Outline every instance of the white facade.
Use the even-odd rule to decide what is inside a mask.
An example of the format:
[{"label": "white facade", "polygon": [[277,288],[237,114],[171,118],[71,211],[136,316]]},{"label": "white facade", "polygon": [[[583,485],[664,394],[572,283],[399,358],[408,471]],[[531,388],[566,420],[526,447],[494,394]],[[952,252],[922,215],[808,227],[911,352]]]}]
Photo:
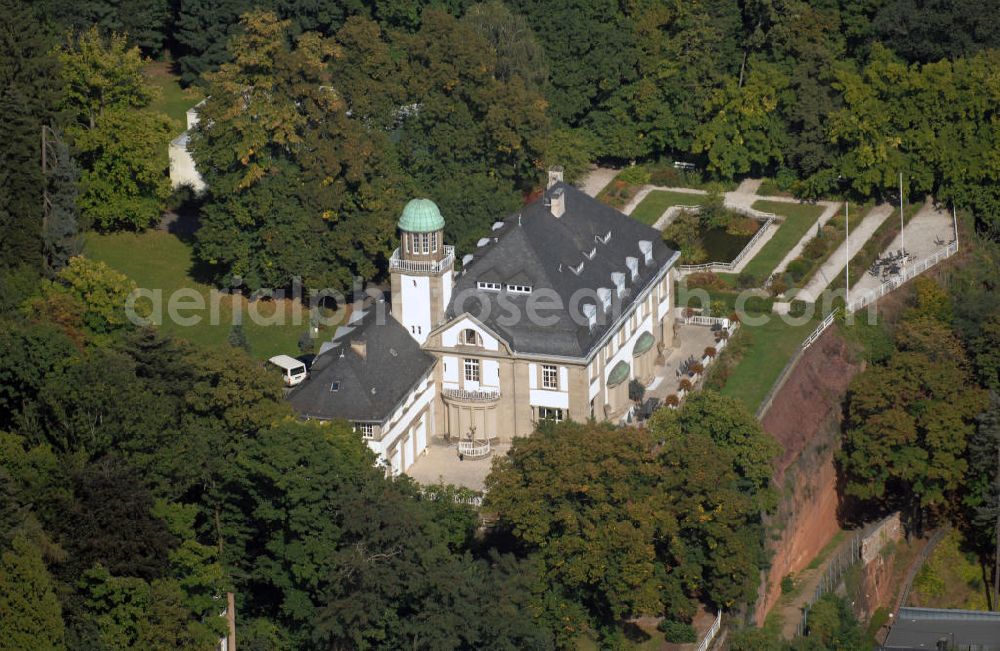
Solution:
[{"label": "white facade", "polygon": [[402,324],[419,343],[423,344],[431,330],[432,324],[431,314],[430,285],[431,277],[423,276],[400,274],[400,283],[402,314],[398,317]]},{"label": "white facade", "polygon": [[380,437],[366,441],[370,449],[389,465],[391,474],[396,475],[405,472],[419,456],[426,452],[429,436],[433,426],[433,412],[437,391],[432,374],[428,374],[395,410],[389,420],[383,424]]},{"label": "white facade", "polygon": [[197,193],[203,192],[207,186],[197,169],[188,148],[191,130],[198,124],[199,118],[197,109],[205,102],[203,101],[196,106],[189,109],[186,113],[186,130],[179,136],[170,142],[168,147],[169,173],[171,184],[174,189],[187,185],[191,187]]}]

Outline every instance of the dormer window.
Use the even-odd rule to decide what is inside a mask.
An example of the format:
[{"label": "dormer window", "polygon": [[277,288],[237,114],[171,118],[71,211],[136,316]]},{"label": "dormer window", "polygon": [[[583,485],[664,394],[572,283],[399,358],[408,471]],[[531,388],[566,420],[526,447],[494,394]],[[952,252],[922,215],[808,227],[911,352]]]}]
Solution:
[{"label": "dormer window", "polygon": [[606,244],[610,241],[612,233],[610,229],[605,235],[602,240],[604,244]]},{"label": "dormer window", "polygon": [[653,260],[652,249],[652,242],[647,240],[640,240],[638,244],[640,251],[643,255],[645,264],[652,264]]},{"label": "dormer window", "polygon": [[355,422],[354,427],[355,431],[360,433],[364,440],[371,440],[375,438],[375,424],[368,422]]},{"label": "dormer window", "polygon": [[477,284],[478,289],[486,291],[492,291],[499,292],[501,289],[501,284],[499,283],[479,281]]},{"label": "dormer window", "polygon": [[532,290],[532,287],[527,285],[513,284],[507,284],[506,288],[508,292],[518,294],[530,294]]},{"label": "dormer window", "polygon": [[582,307],[582,312],[586,317],[588,321],[588,328],[593,329],[596,325],[596,306],[591,304],[584,304]]},{"label": "dormer window", "polygon": [[479,333],[472,329],[465,329],[462,333],[462,343],[466,345],[475,346],[481,346],[482,342]]},{"label": "dormer window", "polygon": [[621,272],[614,272],[610,275],[615,286],[617,294],[620,298],[624,294],[625,288],[625,274]]},{"label": "dormer window", "polygon": [[602,303],[603,309],[605,311],[609,310],[611,305],[611,290],[607,288],[598,288],[597,293]]},{"label": "dormer window", "polygon": [[596,246],[589,251],[590,252],[585,252],[584,254],[589,260],[593,260],[596,255]]},{"label": "dormer window", "polygon": [[571,268],[571,270],[575,273],[573,274],[579,275],[582,273],[584,266],[584,262],[582,261],[577,265]]},{"label": "dormer window", "polygon": [[632,281],[636,280],[638,276],[638,258],[630,256],[626,257],[626,265],[630,272]]}]

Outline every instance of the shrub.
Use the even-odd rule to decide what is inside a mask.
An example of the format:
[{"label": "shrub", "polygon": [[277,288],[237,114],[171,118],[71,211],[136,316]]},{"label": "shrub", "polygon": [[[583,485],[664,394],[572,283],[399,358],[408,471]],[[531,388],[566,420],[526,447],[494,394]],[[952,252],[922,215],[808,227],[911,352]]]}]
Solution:
[{"label": "shrub", "polygon": [[823,237],[815,237],[808,242],[803,249],[802,253],[802,257],[809,260],[815,260],[820,258],[827,252],[830,241],[830,239]]},{"label": "shrub", "polygon": [[780,278],[775,278],[771,284],[770,291],[772,296],[777,296],[785,292],[788,288],[788,286],[784,279]]},{"label": "shrub", "polygon": [[709,346],[704,349],[704,355],[710,358],[714,358],[717,353],[716,347]]},{"label": "shrub", "polygon": [[691,381],[687,378],[685,378],[680,381],[678,389],[681,391],[687,392],[691,390],[693,386]]},{"label": "shrub", "polygon": [[697,272],[687,276],[686,280],[688,288],[717,289],[724,289],[727,287],[725,282],[717,274],[710,272]]},{"label": "shrub", "polygon": [[674,407],[678,406],[680,401],[678,396],[676,394],[672,394],[665,397],[664,403],[669,406]]},{"label": "shrub", "polygon": [[656,185],[663,186],[676,186],[680,185],[681,177],[677,170],[671,166],[663,165],[656,165],[650,172],[650,182]]},{"label": "shrub", "polygon": [[786,192],[790,190],[798,179],[795,171],[786,167],[780,167],[775,176],[775,184],[780,190]]},{"label": "shrub", "polygon": [[808,261],[802,258],[796,258],[788,264],[786,271],[786,275],[791,278],[793,283],[797,283],[804,278],[809,271],[811,266]]},{"label": "shrub", "polygon": [[808,305],[806,301],[795,299],[790,302],[789,315],[796,318],[805,315]]},{"label": "shrub", "polygon": [[756,287],[760,285],[760,279],[750,272],[742,271],[737,277],[736,284],[739,289],[747,289]]},{"label": "shrub", "polygon": [[700,362],[696,362],[690,365],[690,371],[695,374],[701,374],[704,370],[704,366]]},{"label": "shrub", "polygon": [[748,237],[754,235],[759,229],[761,225],[757,220],[747,217],[734,217],[730,219],[726,227],[727,233],[731,235],[738,235]]},{"label": "shrub", "polygon": [[635,379],[634,379],[629,382],[628,388],[629,398],[635,402],[641,402],[645,394],[645,388],[642,383]]},{"label": "shrub", "polygon": [[617,179],[631,185],[647,185],[650,181],[650,172],[643,166],[639,165],[635,165],[622,170],[618,175]]},{"label": "shrub", "polygon": [[667,642],[680,644],[697,642],[697,634],[694,628],[689,624],[665,619],[660,622],[657,627],[664,635],[664,637]]},{"label": "shrub", "polygon": [[785,575],[782,579],[780,585],[782,594],[788,594],[793,591],[795,586],[794,581],[791,575]]}]

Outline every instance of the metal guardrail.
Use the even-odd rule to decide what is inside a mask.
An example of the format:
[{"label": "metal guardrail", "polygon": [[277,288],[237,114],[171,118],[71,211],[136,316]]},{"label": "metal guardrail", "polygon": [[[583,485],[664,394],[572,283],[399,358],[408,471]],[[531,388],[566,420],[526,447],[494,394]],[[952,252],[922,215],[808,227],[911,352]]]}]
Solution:
[{"label": "metal guardrail", "polygon": [[399,254],[399,248],[395,249],[390,259],[390,269],[407,272],[437,273],[453,265],[455,258],[455,251],[454,246],[448,245],[444,245],[445,256],[439,261],[428,261],[406,260],[402,259]]},{"label": "metal guardrail", "polygon": [[797,627],[797,636],[805,635],[808,628],[808,615],[811,608],[824,595],[835,590],[839,584],[841,579],[846,572],[861,561],[860,549],[863,532],[858,532],[851,538],[849,546],[840,552],[829,564],[823,574],[813,594],[803,607],[802,618]]}]

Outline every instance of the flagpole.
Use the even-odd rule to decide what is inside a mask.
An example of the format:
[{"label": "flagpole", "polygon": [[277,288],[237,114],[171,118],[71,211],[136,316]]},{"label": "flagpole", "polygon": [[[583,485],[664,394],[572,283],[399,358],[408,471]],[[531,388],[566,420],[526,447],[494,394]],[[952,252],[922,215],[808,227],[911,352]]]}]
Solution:
[{"label": "flagpole", "polygon": [[850,278],[849,273],[850,251],[849,228],[849,202],[845,202],[845,223],[846,239],[845,256],[846,260],[845,269],[845,277],[846,295],[847,307],[849,310],[850,300]]},{"label": "flagpole", "polygon": [[[901,252],[905,254],[905,233],[904,216],[903,184],[903,176],[901,171],[899,175],[900,203],[901,243]],[[904,255],[902,259],[903,266],[906,262],[905,255]]]}]

